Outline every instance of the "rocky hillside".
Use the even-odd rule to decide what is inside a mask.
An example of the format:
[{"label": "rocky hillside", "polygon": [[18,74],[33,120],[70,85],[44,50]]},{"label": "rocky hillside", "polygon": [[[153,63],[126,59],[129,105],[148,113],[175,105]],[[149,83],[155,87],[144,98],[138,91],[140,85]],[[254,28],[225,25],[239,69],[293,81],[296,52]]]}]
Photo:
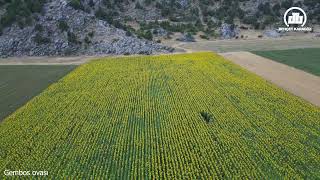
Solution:
[{"label": "rocky hillside", "polygon": [[206,39],[213,38],[232,38],[237,36],[239,30],[254,29],[272,29],[282,22],[282,15],[287,8],[294,6],[301,7],[307,11],[309,25],[320,23],[320,0],[314,0],[0,0],[0,56],[12,56],[29,55],[33,56],[48,55],[109,54],[149,54],[157,52],[167,52],[173,50],[159,44],[163,38],[171,38],[171,34],[177,32],[184,33],[186,38],[192,40],[192,35],[202,31],[202,38]]},{"label": "rocky hillside", "polygon": [[107,21],[117,27],[126,30],[143,38],[152,39],[158,36],[159,30],[161,35],[167,35],[173,32],[178,32],[195,34],[197,32],[201,31],[205,33],[205,36],[222,36],[226,38],[235,34],[234,32],[226,33],[225,29],[232,31],[237,28],[242,29],[258,29],[256,30],[272,29],[282,23],[282,16],[287,9],[293,6],[297,6],[302,8],[307,11],[309,21],[309,25],[315,24],[319,24],[320,20],[320,0],[70,0],[71,4],[74,8],[82,10],[92,14],[99,18]]},{"label": "rocky hillside", "polygon": [[150,41],[138,38],[121,29],[116,28],[105,20],[100,20],[93,15],[84,11],[73,8],[67,0],[55,0],[43,3],[41,10],[28,13],[29,16],[21,16],[17,13],[15,17],[2,28],[2,34],[0,37],[0,56],[4,57],[9,56],[47,56],[70,55],[86,55],[109,54],[141,54],[164,53],[172,51],[172,49]]}]

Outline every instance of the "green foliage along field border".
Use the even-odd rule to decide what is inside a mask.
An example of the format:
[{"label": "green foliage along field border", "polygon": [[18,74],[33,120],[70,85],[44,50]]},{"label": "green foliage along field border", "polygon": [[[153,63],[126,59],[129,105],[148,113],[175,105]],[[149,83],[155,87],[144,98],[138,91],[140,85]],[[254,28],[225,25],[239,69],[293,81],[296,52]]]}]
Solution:
[{"label": "green foliage along field border", "polygon": [[[81,66],[50,87],[0,124],[0,170],[48,170],[50,176],[58,178],[67,177],[79,178],[134,179],[209,179],[216,178],[223,179],[238,178],[259,179],[263,178],[270,179],[316,179],[320,177],[319,135],[320,129],[320,109],[276,87],[257,76],[227,61],[220,56],[212,53],[196,53],[190,54],[112,58],[97,60]],[[210,124],[203,120],[211,118]]]}]

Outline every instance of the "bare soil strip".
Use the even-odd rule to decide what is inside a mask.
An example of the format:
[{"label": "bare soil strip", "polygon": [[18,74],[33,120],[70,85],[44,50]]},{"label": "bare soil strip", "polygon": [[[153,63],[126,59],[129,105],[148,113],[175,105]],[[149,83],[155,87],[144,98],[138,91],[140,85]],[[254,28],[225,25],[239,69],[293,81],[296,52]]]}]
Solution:
[{"label": "bare soil strip", "polygon": [[[125,55],[98,55],[94,56],[84,56],[64,57],[50,57],[46,56],[32,57],[16,57],[0,58],[0,65],[80,65],[92,60],[109,57],[128,57]],[[133,56],[142,56],[144,55],[137,54],[135,55],[130,55]],[[160,54],[156,54],[154,55],[158,55]],[[181,53],[183,52],[178,52]]]},{"label": "bare soil strip", "polygon": [[258,75],[282,88],[320,107],[320,77],[316,76],[294,68],[271,60],[248,52],[230,52],[226,53],[219,54],[235,63]]},{"label": "bare soil strip", "polygon": [[98,56],[93,57],[87,56],[80,56],[76,57],[12,57],[0,59],[0,65],[79,65],[85,63],[91,59],[100,57]]}]

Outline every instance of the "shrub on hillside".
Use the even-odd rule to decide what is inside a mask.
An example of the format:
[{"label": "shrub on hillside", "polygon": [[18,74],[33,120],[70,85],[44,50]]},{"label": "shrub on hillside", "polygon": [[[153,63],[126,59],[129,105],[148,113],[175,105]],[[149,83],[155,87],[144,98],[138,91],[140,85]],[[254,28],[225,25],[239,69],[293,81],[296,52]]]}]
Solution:
[{"label": "shrub on hillside", "polygon": [[145,30],[147,31],[141,30],[137,31],[136,33],[139,38],[143,38],[149,40],[153,40],[153,35],[151,31],[152,30]]},{"label": "shrub on hillside", "polygon": [[204,39],[209,40],[209,37],[206,35],[200,35],[200,38]]},{"label": "shrub on hillside", "polygon": [[84,10],[84,6],[82,4],[80,0],[70,0],[69,4],[67,4],[77,10]]},{"label": "shrub on hillside", "polygon": [[75,44],[79,43],[79,42],[76,35],[74,33],[70,32],[68,32],[68,41],[71,43]]},{"label": "shrub on hillside", "polygon": [[69,27],[66,21],[63,20],[59,20],[58,23],[58,27],[62,32],[67,31],[68,31]]},{"label": "shrub on hillside", "polygon": [[13,0],[9,1],[7,0],[7,5],[5,14],[1,17],[0,22],[0,27],[4,28],[9,26],[14,23],[17,22],[19,26],[23,28],[24,26],[31,25],[32,23],[32,14],[41,12],[43,5],[45,2],[45,0]]},{"label": "shrub on hillside", "polygon": [[143,9],[143,8],[139,1],[138,1],[135,6],[136,9]]},{"label": "shrub on hillside", "polygon": [[39,32],[43,32],[44,30],[43,26],[40,24],[36,24],[34,28],[35,31]]},{"label": "shrub on hillside", "polygon": [[35,42],[39,45],[46,44],[51,42],[50,38],[46,37],[44,37],[39,33],[37,33],[33,40],[35,41],[33,42]]}]

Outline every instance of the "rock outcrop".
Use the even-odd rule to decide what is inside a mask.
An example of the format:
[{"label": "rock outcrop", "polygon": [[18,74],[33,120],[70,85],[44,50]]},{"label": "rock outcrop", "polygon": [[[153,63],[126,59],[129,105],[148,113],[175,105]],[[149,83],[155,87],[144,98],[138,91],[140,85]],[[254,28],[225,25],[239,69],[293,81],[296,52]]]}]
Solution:
[{"label": "rock outcrop", "polygon": [[264,35],[271,38],[278,38],[282,36],[280,33],[275,30],[266,30],[265,32],[264,30]]},{"label": "rock outcrop", "polygon": [[220,30],[220,34],[222,39],[230,39],[235,37],[239,34],[239,30],[236,26],[235,28],[235,25],[227,24],[223,23],[225,24],[222,24]]},{"label": "rock outcrop", "polygon": [[50,56],[73,55],[86,55],[109,54],[142,54],[165,53],[172,51],[172,49],[156,43],[140,39],[134,36],[130,36],[124,31],[116,28],[112,26],[105,21],[99,20],[93,15],[83,11],[74,9],[68,5],[66,0],[56,0],[48,2],[44,5],[43,14],[37,16],[37,22],[35,22],[33,26],[29,26],[22,29],[16,25],[4,29],[2,36],[0,36],[0,56],[4,57],[9,56]]}]

